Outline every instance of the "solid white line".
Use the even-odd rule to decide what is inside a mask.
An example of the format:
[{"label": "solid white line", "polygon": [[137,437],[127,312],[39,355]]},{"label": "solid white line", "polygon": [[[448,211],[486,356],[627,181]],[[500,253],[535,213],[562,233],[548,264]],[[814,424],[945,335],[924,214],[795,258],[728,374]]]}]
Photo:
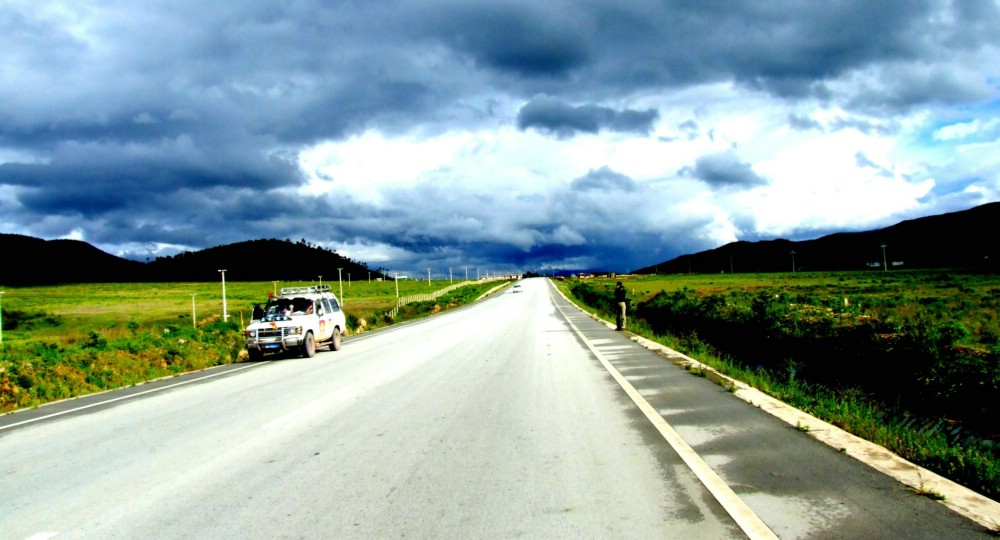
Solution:
[{"label": "solid white line", "polygon": [[0,426],[0,431],[23,425],[48,419],[115,402],[129,399],[143,395],[160,391],[204,380],[218,376],[228,374],[269,363],[266,361],[252,364],[227,371],[211,374],[206,376],[188,380],[173,384],[148,390],[95,403],[24,421],[4,426]]},{"label": "solid white line", "polygon": [[641,395],[584,335],[557,303],[552,301],[556,308],[564,317],[569,325],[598,359],[675,451],[747,535],[751,540],[779,538],[712,469],[697,453]]}]

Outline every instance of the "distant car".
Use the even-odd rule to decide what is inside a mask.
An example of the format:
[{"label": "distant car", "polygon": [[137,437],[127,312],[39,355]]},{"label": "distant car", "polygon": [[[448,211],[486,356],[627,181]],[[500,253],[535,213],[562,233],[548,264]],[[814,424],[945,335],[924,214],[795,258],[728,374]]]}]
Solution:
[{"label": "distant car", "polygon": [[346,318],[338,300],[327,284],[307,287],[282,288],[278,297],[271,296],[265,305],[255,304],[251,323],[245,331],[246,347],[251,360],[260,360],[267,354],[289,352],[312,358],[317,349],[327,345],[332,352],[341,348],[341,337],[346,328]]},{"label": "distant car", "polygon": [[513,285],[513,293],[518,293],[522,292],[520,289],[521,285],[520,284],[517,284]]}]

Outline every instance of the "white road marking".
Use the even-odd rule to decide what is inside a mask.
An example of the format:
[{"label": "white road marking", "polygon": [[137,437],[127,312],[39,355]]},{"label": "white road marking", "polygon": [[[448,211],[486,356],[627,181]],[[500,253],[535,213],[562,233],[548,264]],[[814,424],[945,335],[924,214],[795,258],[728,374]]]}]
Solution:
[{"label": "white road marking", "polygon": [[31,536],[25,540],[49,540],[57,536],[59,532],[41,532],[43,533],[38,533]]},{"label": "white road marking", "polygon": [[697,453],[613,366],[591,341],[587,339],[560,306],[554,302],[556,308],[564,317],[569,325],[619,384],[652,424],[734,520],[748,536],[751,540],[764,539],[777,539],[778,537],[749,507],[711,468]]},{"label": "white road marking", "polygon": [[204,380],[218,376],[228,374],[247,369],[268,363],[269,362],[259,362],[250,365],[189,380],[128,395],[110,399],[82,406],[52,414],[19,422],[4,426],[0,426],[0,431],[27,424],[44,420],[103,405],[169,389]]}]

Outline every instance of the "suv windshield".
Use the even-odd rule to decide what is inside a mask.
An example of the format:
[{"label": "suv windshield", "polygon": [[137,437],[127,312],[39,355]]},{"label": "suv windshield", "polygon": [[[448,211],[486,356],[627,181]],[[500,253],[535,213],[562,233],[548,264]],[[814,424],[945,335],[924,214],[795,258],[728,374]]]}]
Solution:
[{"label": "suv windshield", "polygon": [[269,301],[266,307],[266,316],[301,314],[312,313],[313,301],[306,298],[297,297],[295,298],[280,298]]}]

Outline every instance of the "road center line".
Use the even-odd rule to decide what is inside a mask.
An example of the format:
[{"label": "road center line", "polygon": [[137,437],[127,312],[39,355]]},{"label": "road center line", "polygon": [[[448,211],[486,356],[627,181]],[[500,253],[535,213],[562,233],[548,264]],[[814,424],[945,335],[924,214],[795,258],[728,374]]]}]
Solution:
[{"label": "road center line", "polygon": [[641,395],[585,336],[553,298],[553,304],[573,330],[581,339],[675,451],[747,535],[751,540],[764,539],[777,539],[778,537],[712,469],[697,453]]},{"label": "road center line", "polygon": [[30,419],[4,426],[0,426],[0,431],[68,414],[79,411],[128,399],[185,385],[215,377],[228,374],[269,363],[265,361],[251,364],[241,367],[226,371],[215,373],[209,375],[143,391],[74,408],[40,417]]}]

